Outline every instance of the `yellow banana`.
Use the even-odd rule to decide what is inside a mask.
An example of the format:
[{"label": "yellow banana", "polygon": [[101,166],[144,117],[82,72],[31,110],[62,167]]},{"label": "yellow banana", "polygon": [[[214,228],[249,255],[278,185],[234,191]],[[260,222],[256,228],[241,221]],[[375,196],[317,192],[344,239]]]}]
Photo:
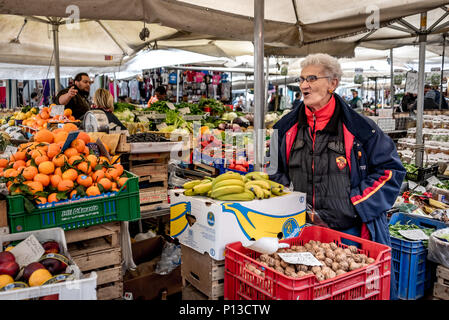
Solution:
[{"label": "yellow banana", "polygon": [[249,188],[254,185],[256,185],[264,189],[265,189],[269,190],[271,187],[267,180],[254,180],[252,181],[248,181],[250,182],[245,183],[245,187],[248,188]]},{"label": "yellow banana", "polygon": [[435,200],[431,198],[429,198],[429,204],[434,207],[441,209],[447,209],[449,206],[439,201]]},{"label": "yellow banana", "polygon": [[212,189],[212,182],[207,182],[209,183],[202,183],[195,186],[193,188],[194,193],[198,194],[202,194],[206,193]]},{"label": "yellow banana", "polygon": [[272,195],[271,191],[264,189],[261,190],[264,192],[264,198],[266,199],[271,197]]},{"label": "yellow banana", "polygon": [[282,189],[280,188],[276,188],[272,187],[271,190],[271,191],[273,194],[278,196],[283,195],[283,187]]},{"label": "yellow banana", "polygon": [[201,182],[201,180],[193,180],[188,182],[187,182],[183,184],[183,188],[186,189],[190,189],[194,187],[196,185],[200,184]]},{"label": "yellow banana", "polygon": [[229,194],[240,193],[244,192],[245,188],[241,186],[223,186],[223,187],[215,189],[214,187],[212,190],[211,197],[213,198],[217,198],[224,195]]},{"label": "yellow banana", "polygon": [[283,185],[270,180],[268,180],[268,182],[271,186],[272,187],[279,188],[283,189],[284,187]]},{"label": "yellow banana", "polygon": [[223,195],[217,198],[218,200],[227,201],[249,201],[254,200],[254,193],[250,191],[247,189],[245,189],[244,192],[239,193],[235,193]]},{"label": "yellow banana", "polygon": [[255,197],[259,199],[263,199],[265,197],[265,193],[264,193],[262,188],[256,185],[252,185],[250,188],[246,188],[249,190],[254,193]]},{"label": "yellow banana", "polygon": [[192,190],[194,189],[187,189],[184,191],[184,195],[187,196],[191,196],[195,195],[194,191]]},{"label": "yellow banana", "polygon": [[268,180],[269,178],[268,174],[267,174],[263,172],[259,172],[255,171],[256,172],[251,172],[246,174],[245,177],[249,179],[250,180],[260,180],[265,179],[263,180]]},{"label": "yellow banana", "polygon": [[223,186],[227,186],[236,185],[244,187],[245,185],[243,181],[239,179],[228,179],[219,182],[214,185],[214,189],[215,189],[219,188]]},{"label": "yellow banana", "polygon": [[213,188],[218,182],[229,179],[238,179],[243,180],[242,176],[238,173],[230,171],[227,172],[216,177],[212,183]]},{"label": "yellow banana", "polygon": [[207,197],[211,197],[212,190],[210,190],[209,192],[208,190]]}]

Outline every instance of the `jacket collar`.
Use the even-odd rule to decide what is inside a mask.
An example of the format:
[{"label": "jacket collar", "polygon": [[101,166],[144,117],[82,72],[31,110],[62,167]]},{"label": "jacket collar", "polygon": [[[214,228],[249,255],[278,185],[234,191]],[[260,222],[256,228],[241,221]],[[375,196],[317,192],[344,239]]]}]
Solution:
[{"label": "jacket collar", "polygon": [[[326,132],[333,135],[337,135],[338,133],[338,125],[341,115],[341,108],[340,104],[337,100],[334,95],[332,99],[331,99],[329,103],[332,103],[332,100],[336,101],[335,102],[335,107],[333,113],[330,118],[328,122],[322,131],[322,132]],[[298,128],[305,126],[308,126],[306,107],[303,103],[300,110],[299,115]],[[327,108],[331,106],[329,104],[325,106],[322,108]],[[323,109],[320,109],[318,112]]]}]

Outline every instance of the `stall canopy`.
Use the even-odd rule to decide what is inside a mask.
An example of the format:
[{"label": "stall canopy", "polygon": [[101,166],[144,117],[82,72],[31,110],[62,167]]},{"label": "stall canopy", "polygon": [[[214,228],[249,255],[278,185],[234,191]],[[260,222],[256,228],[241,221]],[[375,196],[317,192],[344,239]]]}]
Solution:
[{"label": "stall canopy", "polygon": [[[154,37],[172,36],[177,31],[182,31],[182,36],[191,35],[201,35],[202,39],[221,40],[253,41],[254,31],[253,17],[254,13],[254,1],[228,0],[119,0],[74,1],[70,0],[35,0],[24,5],[16,1],[0,1],[0,13],[27,16],[40,16],[44,7],[47,17],[68,17],[72,11],[66,11],[75,4],[81,20],[122,20],[115,23],[122,34],[129,31],[123,21],[140,21],[166,27],[161,34],[155,34]],[[379,17],[379,26],[385,26],[402,17],[416,14],[436,8],[449,2],[441,0],[374,0],[369,3],[353,0],[336,0],[331,3],[326,0],[265,0],[264,43],[271,48],[270,54],[289,55],[297,48],[321,41],[336,39],[353,34],[358,34],[368,30],[367,22],[374,15]],[[140,30],[141,23],[134,33],[136,38]],[[328,42],[329,49],[333,48],[332,42]],[[325,44],[321,44],[320,50],[324,51]]]}]

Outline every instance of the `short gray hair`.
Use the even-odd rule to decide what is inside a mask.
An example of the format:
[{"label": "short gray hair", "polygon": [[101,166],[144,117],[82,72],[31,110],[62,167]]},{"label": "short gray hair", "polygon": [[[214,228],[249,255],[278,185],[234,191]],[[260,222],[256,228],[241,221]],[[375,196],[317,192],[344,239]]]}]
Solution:
[{"label": "short gray hair", "polygon": [[332,77],[332,79],[338,79],[339,83],[343,74],[340,64],[336,58],[329,55],[321,53],[316,53],[318,54],[313,54],[309,55],[302,61],[300,65],[302,69],[308,66],[313,65],[321,65],[325,71],[328,76]]}]

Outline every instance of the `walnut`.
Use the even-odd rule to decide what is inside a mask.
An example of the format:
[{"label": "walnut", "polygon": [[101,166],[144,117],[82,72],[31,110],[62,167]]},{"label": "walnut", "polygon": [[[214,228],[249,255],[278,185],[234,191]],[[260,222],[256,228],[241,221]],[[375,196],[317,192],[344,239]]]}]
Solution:
[{"label": "walnut", "polygon": [[336,243],[332,242],[331,244],[330,242],[330,248],[335,251],[337,248],[338,250],[338,247]]},{"label": "walnut", "polygon": [[349,246],[348,249],[352,252],[350,253],[357,254],[358,252],[358,248],[354,246]]},{"label": "walnut", "polygon": [[325,261],[326,266],[331,267],[333,262],[333,260],[329,258],[326,258]]},{"label": "walnut", "polygon": [[339,268],[340,270],[340,264],[337,262],[333,262],[332,265],[332,270],[336,272]]},{"label": "walnut", "polygon": [[331,249],[327,249],[325,253],[326,257],[331,259],[333,260],[335,259],[335,255],[334,253]]}]

